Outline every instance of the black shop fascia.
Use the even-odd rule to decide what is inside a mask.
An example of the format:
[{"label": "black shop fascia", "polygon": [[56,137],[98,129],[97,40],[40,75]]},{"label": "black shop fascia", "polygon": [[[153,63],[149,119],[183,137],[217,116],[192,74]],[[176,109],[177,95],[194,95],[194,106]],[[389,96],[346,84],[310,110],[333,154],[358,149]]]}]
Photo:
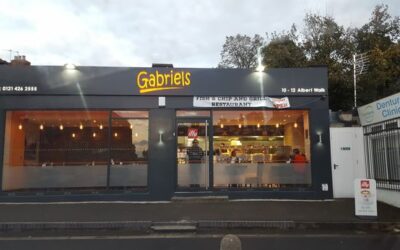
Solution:
[{"label": "black shop fascia", "polygon": [[34,200],[168,200],[177,196],[227,196],[231,199],[250,198],[261,198],[324,199],[332,197],[332,184],[330,166],[329,122],[327,67],[268,69],[262,72],[239,69],[99,67],[77,67],[70,69],[60,66],[23,66],[0,65],[0,141],[0,177],[1,182],[0,199],[5,201]]}]

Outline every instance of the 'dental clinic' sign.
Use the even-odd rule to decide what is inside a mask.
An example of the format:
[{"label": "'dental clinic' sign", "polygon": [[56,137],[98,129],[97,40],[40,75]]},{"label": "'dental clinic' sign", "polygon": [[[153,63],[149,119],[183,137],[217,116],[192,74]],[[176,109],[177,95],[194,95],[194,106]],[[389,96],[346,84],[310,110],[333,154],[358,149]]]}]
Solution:
[{"label": "'dental clinic' sign", "polygon": [[383,121],[395,118],[400,117],[400,93],[384,98],[369,104],[363,106],[357,109],[359,114],[361,123],[363,126]]}]

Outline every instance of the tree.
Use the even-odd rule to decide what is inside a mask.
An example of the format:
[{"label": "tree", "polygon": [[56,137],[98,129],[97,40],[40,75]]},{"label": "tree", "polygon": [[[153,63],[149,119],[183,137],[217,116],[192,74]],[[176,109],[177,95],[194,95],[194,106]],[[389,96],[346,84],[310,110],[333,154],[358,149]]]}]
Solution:
[{"label": "tree", "polygon": [[369,65],[367,73],[361,76],[357,84],[357,89],[359,92],[359,104],[363,105],[399,92],[400,92],[400,43],[390,45],[387,50],[383,51],[378,48],[373,49],[368,53],[369,61]]},{"label": "tree", "polygon": [[360,29],[356,29],[355,36],[356,43],[357,47],[357,51],[364,52],[372,50],[378,48],[383,51],[389,48],[392,44],[396,42],[398,43],[400,38],[400,22],[399,17],[392,18],[388,12],[388,5],[377,5],[374,9],[371,17],[369,22],[361,27]]},{"label": "tree", "polygon": [[237,34],[236,36],[227,36],[221,54],[221,61],[218,66],[220,68],[255,68],[257,65],[257,49],[263,45],[264,40],[261,36],[257,34],[252,38],[246,35]]},{"label": "tree", "polygon": [[303,32],[303,46],[309,65],[326,65],[328,68],[328,81],[330,108],[334,110],[349,110],[352,106],[353,100],[352,96],[353,91],[352,78],[352,53],[354,50],[350,30],[346,30],[341,26],[337,24],[333,17],[326,16],[322,16],[315,14],[307,14],[304,20],[305,24],[305,28]]},{"label": "tree", "polygon": [[[332,110],[348,110],[352,108],[354,102],[353,91],[353,53],[367,53],[370,63],[367,72],[357,78],[357,102],[359,106],[390,95],[400,91],[400,20],[398,16],[393,17],[389,14],[387,5],[376,5],[373,11],[369,22],[359,28],[346,29],[342,26],[338,25],[333,17],[319,15],[310,13],[306,14],[304,21],[305,27],[300,37],[294,24],[289,31],[275,32],[266,35],[269,41],[262,50],[263,64],[268,67],[297,67],[321,65],[326,65],[328,69],[329,105]],[[245,35],[228,36],[221,52],[221,61],[218,67],[255,68],[257,64],[257,48],[263,45],[263,39],[258,34],[251,38]]]},{"label": "tree", "polygon": [[[267,67],[273,68],[282,67],[304,67],[306,64],[306,58],[303,50],[300,43],[298,43],[298,37],[296,33],[297,31],[295,24],[293,24],[291,29],[288,33],[284,31],[279,34],[274,32],[270,35],[271,37],[270,42],[263,48],[262,52],[263,60],[263,64]],[[266,37],[269,37],[268,33]]]},{"label": "tree", "polygon": [[367,53],[370,62],[366,74],[362,75],[358,81],[357,86],[357,90],[359,94],[359,104],[363,105],[384,97],[391,95],[400,91],[400,47],[399,43],[400,35],[400,24],[399,17],[392,18],[388,12],[388,7],[385,5],[377,5],[374,9],[371,16],[370,21],[359,29],[355,29],[354,36],[357,53]]}]

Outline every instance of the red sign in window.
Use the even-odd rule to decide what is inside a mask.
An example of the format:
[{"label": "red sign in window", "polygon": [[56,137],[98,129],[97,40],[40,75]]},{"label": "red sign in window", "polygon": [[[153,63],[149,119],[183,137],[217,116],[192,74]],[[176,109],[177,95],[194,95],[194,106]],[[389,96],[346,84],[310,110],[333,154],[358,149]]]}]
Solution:
[{"label": "red sign in window", "polygon": [[189,128],[188,131],[188,138],[197,138],[198,136],[198,129],[196,128]]},{"label": "red sign in window", "polygon": [[370,184],[369,180],[361,180],[361,188],[364,189],[369,189],[370,188]]}]

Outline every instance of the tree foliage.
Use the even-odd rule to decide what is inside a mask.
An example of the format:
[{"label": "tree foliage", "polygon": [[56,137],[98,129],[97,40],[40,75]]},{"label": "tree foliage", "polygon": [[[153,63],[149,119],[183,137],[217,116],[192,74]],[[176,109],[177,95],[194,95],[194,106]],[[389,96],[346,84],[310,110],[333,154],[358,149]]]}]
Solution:
[{"label": "tree foliage", "polygon": [[400,92],[400,46],[399,42],[400,36],[400,24],[399,17],[392,18],[388,12],[388,7],[385,5],[377,5],[373,11],[369,22],[360,28],[355,30],[354,34],[357,53],[361,53],[366,52],[369,59],[369,66],[367,72],[359,78],[357,85],[357,91],[360,93],[359,104],[365,104],[398,92]]},{"label": "tree foliage", "polygon": [[[330,108],[334,110],[350,110],[353,106],[353,54],[366,53],[369,60],[369,66],[364,74],[357,77],[357,97],[358,106],[365,104],[395,93],[400,92],[400,20],[398,16],[392,17],[389,13],[387,5],[376,5],[372,12],[369,22],[358,28],[346,28],[338,24],[333,17],[309,13],[304,16],[304,28],[300,35],[294,23],[289,31],[275,32],[267,35],[267,41],[262,50],[263,64],[268,67],[303,67],[319,65],[326,65],[328,69],[329,92],[330,98]],[[263,38],[257,34],[252,38],[239,34],[234,37],[227,37],[221,53],[221,60],[220,67],[244,68],[255,68],[257,60],[256,56],[258,47],[263,45]]]},{"label": "tree foliage", "polygon": [[262,51],[263,59],[263,64],[267,67],[273,68],[278,67],[304,67],[306,64],[306,58],[303,50],[300,44],[296,41],[298,40],[297,29],[295,25],[293,24],[291,29],[288,33],[284,31],[279,34],[274,32],[270,35],[267,34],[267,37],[271,37],[269,43],[264,47]]},{"label": "tree foliage", "polygon": [[223,68],[255,68],[257,65],[257,49],[263,46],[264,39],[259,35],[257,34],[252,38],[246,35],[241,35],[239,34],[235,36],[229,36],[227,37],[222,49],[221,56],[222,59],[218,66],[218,67]]}]

